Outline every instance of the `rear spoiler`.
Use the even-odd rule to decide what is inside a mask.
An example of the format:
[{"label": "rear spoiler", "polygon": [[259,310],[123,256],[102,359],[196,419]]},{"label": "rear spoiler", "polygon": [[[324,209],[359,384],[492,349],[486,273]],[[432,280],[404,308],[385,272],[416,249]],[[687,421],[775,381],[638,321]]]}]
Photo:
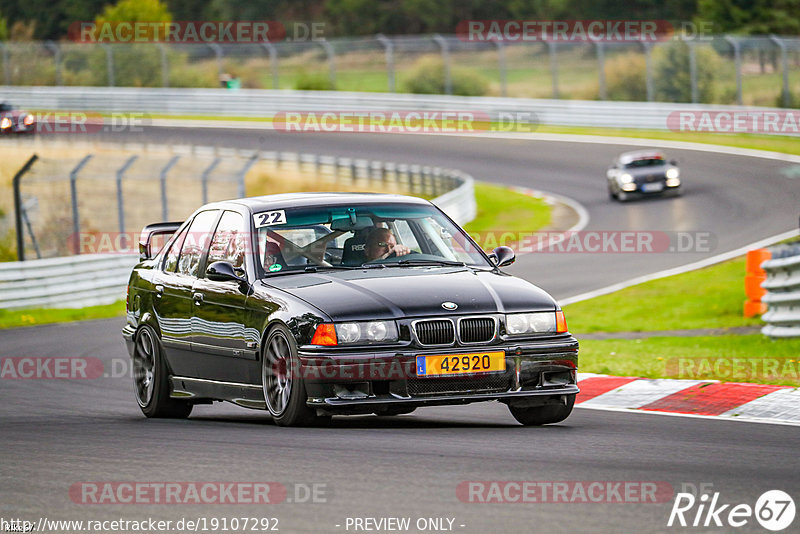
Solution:
[{"label": "rear spoiler", "polygon": [[146,225],[141,232],[139,244],[140,259],[145,260],[150,259],[156,255],[166,243],[171,235],[179,229],[183,222],[163,222]]}]

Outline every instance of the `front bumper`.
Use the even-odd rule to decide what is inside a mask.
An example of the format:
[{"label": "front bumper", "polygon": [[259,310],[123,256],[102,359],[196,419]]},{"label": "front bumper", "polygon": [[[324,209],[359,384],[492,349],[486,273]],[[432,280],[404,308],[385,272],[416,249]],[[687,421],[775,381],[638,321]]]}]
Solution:
[{"label": "front bumper", "polygon": [[[464,404],[492,400],[533,406],[563,402],[565,396],[577,394],[577,363],[578,341],[569,335],[542,341],[479,347],[451,347],[435,350],[412,350],[360,353],[326,354],[324,350],[315,350],[304,347],[299,351],[301,370],[308,397],[307,404],[323,413],[368,413],[397,408],[438,405]],[[505,370],[501,372],[440,377],[422,377],[416,375],[416,356],[473,352],[502,350],[505,354]]]}]

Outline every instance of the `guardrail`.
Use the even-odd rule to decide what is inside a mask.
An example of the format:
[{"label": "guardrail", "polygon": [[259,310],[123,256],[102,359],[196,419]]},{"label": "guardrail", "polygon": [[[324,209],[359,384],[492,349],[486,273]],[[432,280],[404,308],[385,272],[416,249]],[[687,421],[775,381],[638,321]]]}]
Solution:
[{"label": "guardrail", "polygon": [[126,254],[124,255],[92,255],[45,259],[23,262],[0,263],[0,308],[9,309],[34,308],[76,308],[111,303],[124,298],[126,285],[132,268],[139,260],[137,255]]},{"label": "guardrail", "polygon": [[767,304],[768,310],[761,318],[768,324],[760,331],[765,335],[774,338],[800,337],[800,243],[792,246],[775,248],[772,252],[772,259],[762,262],[761,267],[766,271],[767,279],[761,286],[768,291],[762,298],[762,302]]},{"label": "guardrail", "polygon": [[[268,119],[278,112],[331,111],[468,111],[489,117],[493,121],[503,121],[512,128],[524,121],[530,132],[539,124],[546,125],[669,130],[675,121],[667,121],[671,114],[690,111],[742,111],[742,107],[722,105],[567,100],[377,93],[362,93],[331,91],[289,91],[246,89],[234,91],[218,89],[80,87],[1,87],[0,97],[19,107],[42,110],[92,111],[108,113],[132,113],[186,115],[201,113],[206,116],[262,118]],[[786,113],[785,108],[747,107],[748,112]],[[775,134],[797,135],[790,127]],[[246,124],[252,128],[260,125]]]},{"label": "guardrail", "polygon": [[[0,263],[0,309],[46,308],[51,307],[74,308],[112,303],[123,298],[131,270],[138,261],[138,254],[94,254],[16,262]],[[474,178],[458,170],[425,166],[282,152],[258,152],[247,156],[274,160],[277,165],[296,165],[300,168],[310,166],[319,175],[328,175],[337,180],[348,180],[355,183],[362,180],[397,184],[400,189],[421,195],[435,196],[432,201],[459,224],[464,224],[475,218]],[[240,189],[244,191],[243,174]]]}]

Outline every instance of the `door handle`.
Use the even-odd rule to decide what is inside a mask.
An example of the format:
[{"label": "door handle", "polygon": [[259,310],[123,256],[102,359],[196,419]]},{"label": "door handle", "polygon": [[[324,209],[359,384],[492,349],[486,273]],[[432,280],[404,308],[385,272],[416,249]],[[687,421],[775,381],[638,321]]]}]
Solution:
[{"label": "door handle", "polygon": [[193,299],[196,305],[197,304],[202,304],[204,299],[203,294],[198,292],[194,292],[196,293],[193,293]]},{"label": "door handle", "polygon": [[157,298],[161,298],[163,296],[164,290],[164,286],[159,284],[155,286],[155,290],[156,296]]}]

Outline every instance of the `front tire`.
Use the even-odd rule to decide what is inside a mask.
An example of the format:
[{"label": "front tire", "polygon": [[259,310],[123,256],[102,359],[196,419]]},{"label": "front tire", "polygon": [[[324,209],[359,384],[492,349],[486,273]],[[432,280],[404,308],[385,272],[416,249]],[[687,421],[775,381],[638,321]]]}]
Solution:
[{"label": "front tire", "polygon": [[307,426],[323,424],[330,421],[330,416],[317,416],[312,408],[306,406],[307,395],[301,373],[296,344],[294,338],[285,326],[277,325],[269,332],[262,350],[262,386],[267,408],[276,424],[280,426]]},{"label": "front tire", "polygon": [[514,418],[523,425],[528,426],[538,426],[557,423],[566,419],[571,413],[573,409],[575,400],[575,395],[568,395],[566,405],[561,404],[557,405],[548,405],[537,407],[516,407],[509,405],[508,408]]},{"label": "front tire", "polygon": [[143,325],[137,332],[133,357],[133,377],[137,402],[144,415],[149,418],[187,418],[192,411],[193,405],[185,401],[170,398],[169,376],[160,341],[154,329],[147,325]]}]

